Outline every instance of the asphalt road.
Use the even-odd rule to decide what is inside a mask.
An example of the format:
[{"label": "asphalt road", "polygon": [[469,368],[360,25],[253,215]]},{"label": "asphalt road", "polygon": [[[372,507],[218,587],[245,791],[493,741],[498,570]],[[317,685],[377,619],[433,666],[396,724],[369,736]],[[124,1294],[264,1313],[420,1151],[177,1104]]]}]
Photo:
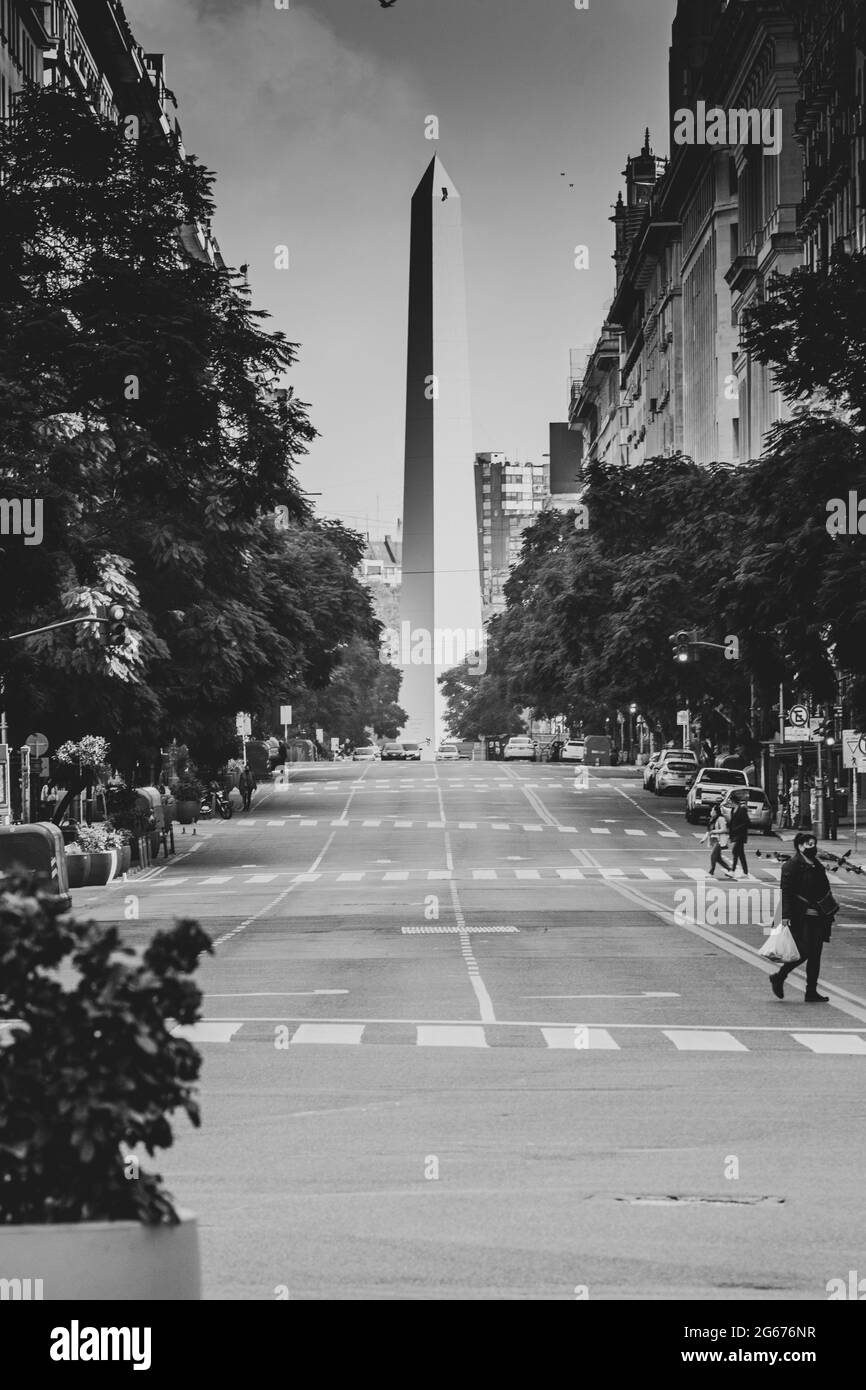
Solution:
[{"label": "asphalt road", "polygon": [[706,898],[706,851],[684,819],[682,798],[652,798],[628,769],[600,769],[578,790],[572,770],[557,764],[340,764],[295,767],[288,784],[260,788],[250,813],[178,837],[176,859],[138,879],[73,894],[76,913],[119,922],[136,944],[178,915],[196,916],[215,937],[216,955],[201,964],[205,1021],[192,1032],[204,1053],[201,1130],[178,1118],[176,1145],[157,1162],[177,1200],[199,1214],[207,1299],[827,1299],[827,1282],[866,1268],[862,1158],[866,1136],[866,898],[853,875],[832,879],[843,909],[824,957],[822,984],[831,1004],[805,1005],[799,971],[775,1001],[758,951],[773,913],[780,865],[753,854],[780,842],[750,841],[750,880],[719,884]]}]

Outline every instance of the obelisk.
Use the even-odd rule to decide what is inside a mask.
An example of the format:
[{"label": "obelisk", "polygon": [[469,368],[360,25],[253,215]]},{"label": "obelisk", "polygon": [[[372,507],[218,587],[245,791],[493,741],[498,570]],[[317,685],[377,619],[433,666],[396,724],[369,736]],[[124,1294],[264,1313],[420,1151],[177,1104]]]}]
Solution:
[{"label": "obelisk", "polygon": [[401,655],[398,663],[404,675],[398,700],[409,716],[403,735],[433,752],[445,735],[443,721],[445,702],[436,678],[483,645],[475,497],[461,207],[459,193],[436,154],[431,161],[411,200],[411,216],[401,604]]}]

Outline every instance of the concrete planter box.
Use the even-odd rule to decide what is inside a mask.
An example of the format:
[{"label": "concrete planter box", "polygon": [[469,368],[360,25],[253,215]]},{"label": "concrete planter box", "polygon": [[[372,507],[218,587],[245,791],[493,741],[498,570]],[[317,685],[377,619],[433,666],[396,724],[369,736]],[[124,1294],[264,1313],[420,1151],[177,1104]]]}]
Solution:
[{"label": "concrete planter box", "polygon": [[90,864],[85,882],[85,886],[99,886],[106,885],[117,876],[120,851],[111,850],[99,852],[93,851],[88,856]]},{"label": "concrete planter box", "polygon": [[200,1265],[197,1219],[191,1212],[180,1210],[181,1223],[176,1226],[149,1226],[133,1221],[3,1225],[0,1246],[0,1278],[30,1280],[35,1292],[34,1281],[41,1280],[41,1294],[44,1301],[198,1301],[201,1296]]}]

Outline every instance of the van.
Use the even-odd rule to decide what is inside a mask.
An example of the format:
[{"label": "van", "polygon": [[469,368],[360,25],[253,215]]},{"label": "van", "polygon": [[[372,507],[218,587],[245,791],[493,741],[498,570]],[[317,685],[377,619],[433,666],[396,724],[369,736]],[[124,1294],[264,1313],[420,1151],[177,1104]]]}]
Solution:
[{"label": "van", "polygon": [[585,739],[585,752],[584,761],[587,766],[610,766],[612,745],[610,737],[606,735],[587,735]]}]

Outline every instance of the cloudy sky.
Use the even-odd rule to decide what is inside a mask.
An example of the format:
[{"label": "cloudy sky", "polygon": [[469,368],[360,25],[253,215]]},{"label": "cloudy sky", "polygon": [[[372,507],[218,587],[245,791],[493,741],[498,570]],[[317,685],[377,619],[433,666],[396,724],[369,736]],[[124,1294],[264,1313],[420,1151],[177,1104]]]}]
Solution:
[{"label": "cloudy sky", "polygon": [[[573,0],[400,0],[385,10],[374,0],[290,0],[289,10],[275,9],[280,0],[123,0],[134,32],[146,50],[165,52],[167,83],[177,96],[185,147],[218,173],[216,233],[228,264],[248,263],[254,300],[300,348],[292,382],[320,434],[298,472],[303,488],[323,494],[317,506],[359,528],[391,529],[401,507],[410,198],[435,148],[462,194],[475,447],[538,461],[547,448],[547,421],[565,418],[569,349],[594,337],[613,287],[611,211],[628,153],[637,153],[648,124],[656,152],[667,154],[667,55],[676,0],[589,0],[589,11],[577,10]],[[574,270],[575,245],[590,247],[590,270]],[[290,248],[290,269],[276,270],[273,250],[282,243]],[[438,146],[425,139],[425,117],[439,117]]]}]

